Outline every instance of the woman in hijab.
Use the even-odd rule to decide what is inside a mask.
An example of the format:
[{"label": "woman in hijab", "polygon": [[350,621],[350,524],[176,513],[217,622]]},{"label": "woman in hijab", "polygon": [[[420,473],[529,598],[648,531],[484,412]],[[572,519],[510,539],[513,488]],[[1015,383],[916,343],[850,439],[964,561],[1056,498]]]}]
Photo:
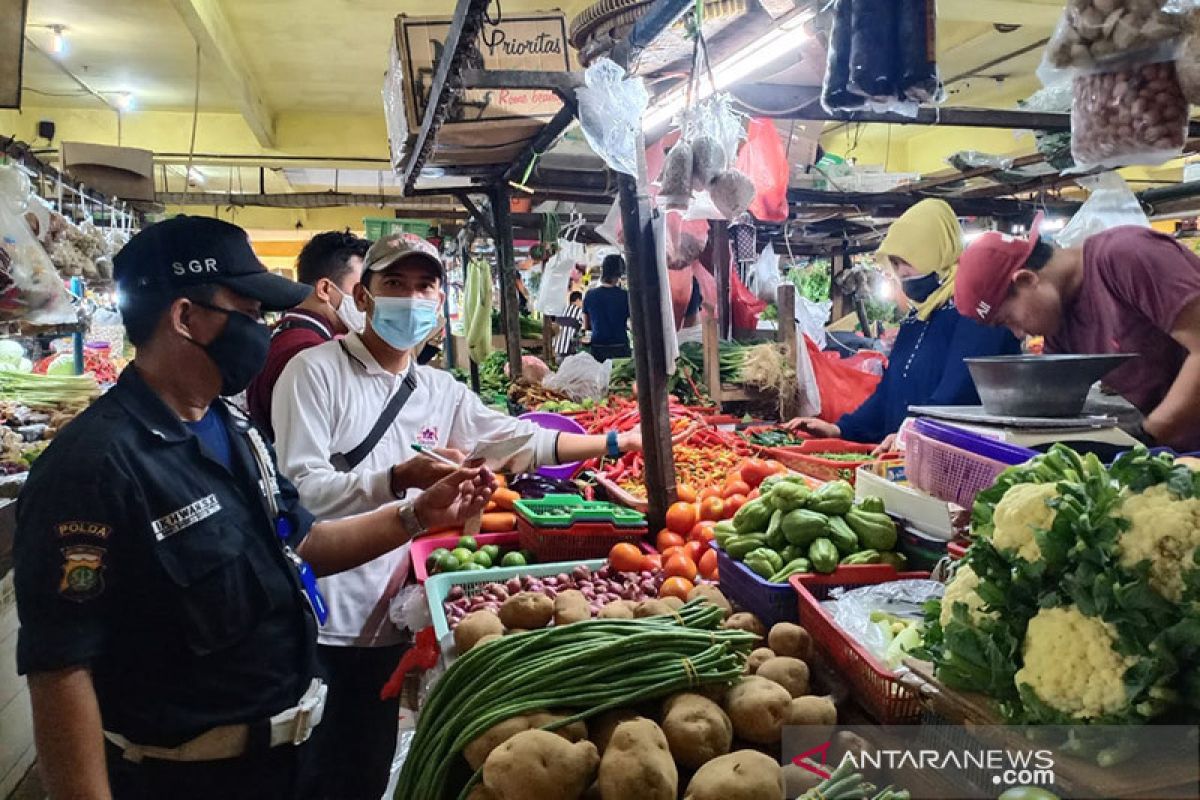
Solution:
[{"label": "woman in hijab", "polygon": [[836,423],[810,418],[793,419],[787,426],[820,437],[868,443],[882,442],[881,450],[889,449],[910,405],[977,405],[980,400],[963,358],[1020,353],[1020,343],[1005,329],[987,328],[958,314],[953,303],[955,272],[963,247],[962,230],[951,207],[940,199],[925,199],[909,209],[892,224],[877,254],[889,263],[914,307],[902,322],[885,371],[874,393],[856,411],[842,416]]}]

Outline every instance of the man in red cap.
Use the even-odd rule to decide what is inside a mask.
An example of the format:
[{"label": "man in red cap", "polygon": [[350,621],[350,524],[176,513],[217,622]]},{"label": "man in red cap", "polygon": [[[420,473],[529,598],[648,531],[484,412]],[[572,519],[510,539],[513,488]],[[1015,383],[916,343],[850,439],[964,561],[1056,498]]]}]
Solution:
[{"label": "man in red cap", "polygon": [[1166,234],[1135,226],[1117,227],[1092,236],[1078,248],[1059,248],[1039,237],[1040,214],[1026,240],[991,231],[977,238],[961,256],[956,283],[955,304],[961,314],[989,325],[1008,327],[1016,336],[1045,335],[1047,353],[1136,353],[1140,356],[1112,372],[1104,380],[1144,413],[1143,439],[1184,450],[1200,450],[1200,259]]}]

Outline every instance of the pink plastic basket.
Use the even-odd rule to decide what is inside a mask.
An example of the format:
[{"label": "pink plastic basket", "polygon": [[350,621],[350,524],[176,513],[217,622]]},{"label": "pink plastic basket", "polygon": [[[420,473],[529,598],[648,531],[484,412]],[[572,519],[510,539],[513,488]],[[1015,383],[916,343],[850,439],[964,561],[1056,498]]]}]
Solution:
[{"label": "pink plastic basket", "polygon": [[[439,547],[454,549],[462,533],[454,533],[445,535],[430,535],[418,538],[410,544],[410,556],[418,583],[424,583],[429,576],[425,563],[430,553]],[[482,533],[475,536],[477,543],[481,546],[492,544],[499,546],[503,552],[520,549],[519,535],[516,531],[496,533]],[[501,566],[497,562],[496,567]]]},{"label": "pink plastic basket", "polygon": [[906,435],[906,477],[911,485],[940,499],[971,510],[977,493],[991,486],[1008,465],[1003,463],[930,438],[910,430]]}]

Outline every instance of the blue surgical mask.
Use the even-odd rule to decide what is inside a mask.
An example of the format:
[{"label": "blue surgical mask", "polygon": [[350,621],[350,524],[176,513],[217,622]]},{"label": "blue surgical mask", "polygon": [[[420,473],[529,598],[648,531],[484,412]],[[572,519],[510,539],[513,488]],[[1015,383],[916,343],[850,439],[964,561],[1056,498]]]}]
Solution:
[{"label": "blue surgical mask", "polygon": [[918,303],[923,302],[937,290],[942,283],[937,273],[929,273],[928,275],[902,280],[901,285],[904,294],[911,300]]},{"label": "blue surgical mask", "polygon": [[428,338],[437,326],[439,303],[435,300],[405,297],[373,297],[373,309],[370,322],[371,327],[382,340],[395,350],[402,351],[411,350]]}]

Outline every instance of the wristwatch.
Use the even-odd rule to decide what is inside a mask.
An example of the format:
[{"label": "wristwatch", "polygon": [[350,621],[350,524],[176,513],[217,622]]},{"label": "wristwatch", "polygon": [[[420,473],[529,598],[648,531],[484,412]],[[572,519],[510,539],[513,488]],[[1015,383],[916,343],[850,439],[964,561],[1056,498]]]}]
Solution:
[{"label": "wristwatch", "polygon": [[413,504],[409,502],[405,502],[400,504],[397,508],[398,515],[410,539],[414,539],[427,533],[427,529],[421,522],[416,512]]},{"label": "wristwatch", "polygon": [[607,456],[613,459],[619,459],[622,454],[619,445],[617,431],[609,431],[606,438]]}]

